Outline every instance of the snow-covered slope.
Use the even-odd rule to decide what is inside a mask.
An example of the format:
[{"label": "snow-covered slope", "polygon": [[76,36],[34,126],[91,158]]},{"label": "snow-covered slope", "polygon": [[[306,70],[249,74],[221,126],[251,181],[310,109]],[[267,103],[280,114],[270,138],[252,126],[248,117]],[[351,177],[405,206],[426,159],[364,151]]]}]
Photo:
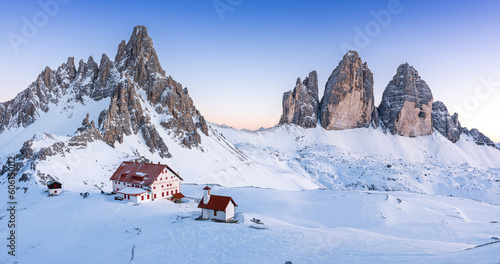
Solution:
[{"label": "snow-covered slope", "polygon": [[61,180],[67,190],[80,191],[90,191],[98,189],[108,190],[110,186],[109,178],[121,162],[143,157],[152,161],[165,163],[181,174],[186,183],[211,184],[217,184],[230,187],[241,186],[253,186],[289,190],[316,189],[322,187],[305,175],[286,173],[275,173],[273,165],[258,164],[244,154],[219,133],[209,127],[208,136],[201,133],[201,144],[195,148],[187,148],[181,144],[175,135],[161,126],[164,116],[156,112],[143,92],[139,96],[141,106],[168,147],[172,157],[168,159],[163,158],[157,153],[152,153],[147,146],[143,137],[137,134],[126,136],[121,144],[117,143],[112,147],[102,141],[88,142],[85,147],[79,146],[71,146],[71,137],[78,134],[77,130],[88,112],[90,120],[97,120],[99,113],[109,105],[109,100],[95,101],[88,99],[84,103],[74,102],[65,106],[55,105],[47,112],[42,114],[34,123],[23,129],[19,128],[5,131],[0,134],[0,162],[5,163],[8,156],[14,156],[18,154],[24,142],[31,139],[32,143],[31,149],[36,153],[44,148],[64,144],[63,150],[49,156],[45,159],[24,160],[24,167],[20,169],[20,174],[25,174],[32,180],[27,182],[19,182],[20,186],[29,188],[36,182],[43,186],[47,177]]},{"label": "snow-covered slope", "polygon": [[[20,202],[18,216],[18,243],[16,260],[3,253],[0,257],[0,263],[117,263],[284,263],[288,261],[295,263],[495,263],[498,258],[499,243],[476,247],[498,241],[499,234],[500,209],[494,205],[455,197],[435,196],[399,192],[345,191],[317,190],[299,192],[252,188],[220,188],[213,185],[213,193],[232,196],[238,205],[237,216],[239,224],[228,224],[195,220],[200,214],[197,204],[191,200],[182,204],[175,204],[163,199],[139,205],[113,200],[113,196],[92,193],[88,199],[82,199],[78,193],[69,192],[57,197],[40,196],[38,192],[33,192]],[[183,185],[183,193],[191,197],[202,197],[202,185]],[[252,217],[260,219],[265,225],[258,225],[251,222]]]},{"label": "snow-covered slope", "polygon": [[331,189],[347,190],[358,189],[401,191],[459,196],[497,203],[500,203],[500,151],[492,147],[476,145],[470,137],[464,135],[455,145],[437,132],[428,136],[413,138],[385,134],[379,129],[365,128],[340,131],[327,131],[319,127],[306,129],[293,125],[280,126],[265,130],[253,131],[239,130],[211,124],[256,163],[275,168],[276,173],[302,175],[320,186]]},{"label": "snow-covered slope", "polygon": [[[36,166],[26,162],[21,172],[31,177],[32,181],[20,183],[29,187],[35,181],[43,185],[45,176],[49,175],[62,181],[68,190],[77,191],[102,189],[109,190],[109,177],[121,162],[143,156],[151,161],[167,163],[182,175],[186,183],[217,184],[228,187],[250,186],[286,190],[303,190],[323,188],[338,190],[370,190],[401,191],[458,196],[500,204],[500,151],[492,147],[476,145],[472,139],[464,135],[455,145],[438,133],[423,137],[411,138],[390,135],[371,128],[339,131],[326,131],[320,127],[307,129],[292,125],[280,126],[269,129],[256,131],[237,130],[224,126],[209,124],[209,136],[202,134],[200,147],[190,149],[182,146],[174,136],[160,126],[162,116],[155,112],[152,105],[141,96],[141,104],[169,148],[172,158],[168,159],[161,158],[157,153],[151,153],[140,135],[128,135],[121,144],[115,144],[114,148],[101,141],[88,143],[86,148],[69,146],[70,137],[64,133],[56,134],[44,134],[36,131],[75,131],[80,125],[77,120],[83,117],[82,112],[96,116],[106,103],[94,102],[69,108],[55,108],[41,116],[36,122],[24,130],[3,132],[0,136],[3,164],[7,156],[16,154],[25,140],[34,136],[32,148],[36,151],[59,142],[69,145],[66,152],[51,156],[44,160],[35,160]],[[45,120],[57,120],[52,127]],[[57,122],[68,124],[64,128],[58,127]]]}]

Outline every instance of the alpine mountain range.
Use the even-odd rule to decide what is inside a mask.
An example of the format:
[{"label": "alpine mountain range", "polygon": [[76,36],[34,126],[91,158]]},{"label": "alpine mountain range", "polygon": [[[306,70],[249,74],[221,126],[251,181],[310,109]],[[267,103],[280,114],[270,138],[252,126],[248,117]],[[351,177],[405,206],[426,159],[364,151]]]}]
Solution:
[{"label": "alpine mountain range", "polygon": [[[186,88],[167,74],[161,65],[151,39],[145,26],[136,26],[128,42],[122,41],[118,46],[114,61],[104,54],[98,63],[91,57],[76,64],[72,56],[55,70],[46,67],[32,84],[10,101],[0,103],[0,136],[2,175],[7,171],[7,156],[16,156],[20,179],[27,190],[34,186],[41,186],[49,179],[64,179],[74,191],[89,186],[104,188],[108,186],[109,173],[123,160],[138,159],[174,163],[187,182],[219,184],[223,186],[251,186],[287,189],[363,189],[427,191],[413,184],[426,170],[436,171],[431,186],[442,184],[443,175],[457,174],[461,183],[474,193],[465,197],[477,197],[473,187],[480,183],[482,190],[498,189],[489,180],[498,176],[500,157],[498,146],[478,130],[461,127],[457,113],[451,115],[443,103],[435,100],[429,87],[414,68],[407,63],[400,65],[383,93],[380,105],[376,106],[373,91],[374,78],[372,72],[356,51],[348,51],[328,78],[323,97],[319,100],[317,72],[313,71],[303,80],[298,78],[294,89],[284,93],[282,102],[283,110],[279,124],[273,128],[257,131],[238,130],[208,122],[197,109]],[[100,176],[90,176],[78,170],[84,166],[98,166]],[[367,151],[353,147],[354,141],[370,136]],[[57,162],[64,165],[64,160],[76,156],[85,158],[65,167],[49,165]],[[413,171],[407,179],[387,180],[391,174],[401,175],[409,170]],[[91,147],[98,157],[103,153],[101,158],[80,154]],[[279,139],[289,140],[287,148],[273,143]],[[444,194],[456,194],[452,185]],[[415,144],[421,145],[416,154],[411,150]],[[500,201],[497,194],[485,200]],[[382,149],[386,149],[387,156],[377,156]],[[439,160],[431,165],[425,165],[428,160]],[[342,172],[336,169],[344,166],[350,167]],[[452,164],[462,164],[458,168]]]}]

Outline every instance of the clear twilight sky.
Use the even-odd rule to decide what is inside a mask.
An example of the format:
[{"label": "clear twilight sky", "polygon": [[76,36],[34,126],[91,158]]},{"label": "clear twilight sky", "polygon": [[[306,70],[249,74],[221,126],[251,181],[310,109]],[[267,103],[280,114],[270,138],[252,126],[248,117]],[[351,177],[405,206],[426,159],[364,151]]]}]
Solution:
[{"label": "clear twilight sky", "polygon": [[[135,25],[145,25],[151,37],[163,68],[176,80],[188,88],[196,106],[209,121],[239,128],[255,129],[273,126],[280,120],[282,93],[294,88],[297,77],[304,78],[312,69],[318,72],[321,97],[327,80],[345,52],[345,47],[357,50],[374,74],[374,94],[378,105],[387,84],[395,74],[397,67],[405,61],[414,66],[433,91],[434,100],[444,101],[451,113],[458,112],[461,124],[469,128],[477,128],[495,141],[500,142],[500,1],[433,1],[429,0],[371,1],[320,1],[212,0],[112,1],[42,0],[38,1],[3,1],[0,13],[0,102],[9,100],[33,82],[46,65],[54,70],[70,56],[75,57],[75,63],[92,55],[97,63],[104,52],[113,60],[120,41],[129,39]],[[35,32],[26,30],[26,24],[34,24]]]}]

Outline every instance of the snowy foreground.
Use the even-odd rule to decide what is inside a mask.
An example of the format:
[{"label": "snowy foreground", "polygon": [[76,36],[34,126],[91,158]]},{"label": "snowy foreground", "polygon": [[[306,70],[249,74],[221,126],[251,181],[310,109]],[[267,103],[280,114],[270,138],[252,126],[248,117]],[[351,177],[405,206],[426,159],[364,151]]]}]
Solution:
[{"label": "snowy foreground", "polygon": [[[18,256],[14,259],[3,254],[0,263],[109,263],[284,263],[291,260],[293,264],[302,263],[498,263],[500,259],[500,243],[495,243],[476,248],[476,246],[498,241],[500,234],[500,206],[462,198],[401,192],[349,191],[320,190],[290,191],[255,188],[225,188],[213,186],[213,193],[232,196],[236,200],[239,223],[233,224],[194,220],[200,215],[196,202],[190,200],[180,205],[164,200],[160,200],[139,205],[113,200],[114,196],[109,196],[94,192],[88,199],[82,199],[78,192],[68,192],[58,197],[47,197],[40,188],[19,196],[18,227]],[[189,197],[202,197],[202,185],[182,185],[182,192]],[[249,220],[253,218],[259,218],[265,225],[257,225]]]}]

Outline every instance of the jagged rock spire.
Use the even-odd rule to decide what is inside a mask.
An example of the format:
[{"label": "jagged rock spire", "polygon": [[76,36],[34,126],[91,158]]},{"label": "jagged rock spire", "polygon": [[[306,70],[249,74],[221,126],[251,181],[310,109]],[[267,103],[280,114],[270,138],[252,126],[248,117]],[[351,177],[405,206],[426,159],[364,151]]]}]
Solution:
[{"label": "jagged rock spire", "polygon": [[387,86],[383,94],[380,106],[378,107],[380,119],[391,133],[409,137],[429,135],[433,133],[431,113],[432,112],[433,98],[431,90],[415,69],[407,63],[399,66],[396,74]]},{"label": "jagged rock spire", "polygon": [[295,88],[291,91],[284,93],[282,102],[283,106],[283,113],[280,120],[280,124],[296,124],[300,126],[308,128],[312,127],[316,127],[318,119],[317,115],[319,107],[318,92],[318,80],[316,71],[312,71],[309,75],[303,82],[298,77]]},{"label": "jagged rock spire", "polygon": [[440,101],[433,102],[432,111],[432,125],[434,129],[435,129],[444,136],[454,143],[458,141],[462,132],[462,128],[460,123],[458,120],[458,114],[456,113],[451,117],[447,108],[444,103]]},{"label": "jagged rock spire", "polygon": [[124,40],[120,43],[115,59],[115,61],[119,72],[127,71],[132,76],[134,76],[134,81],[138,83],[141,87],[152,82],[156,73],[166,75],[159,62],[157,54],[153,46],[153,42],[149,35],[146,26],[139,25],[134,28],[132,35],[126,45]]},{"label": "jagged rock spire", "polygon": [[329,78],[325,86],[325,90],[324,95],[321,101],[319,116],[320,122],[322,127],[328,130],[338,130],[365,127],[369,126],[374,109],[373,80],[373,75],[365,62],[364,64],[356,51],[349,51],[344,56]]}]

